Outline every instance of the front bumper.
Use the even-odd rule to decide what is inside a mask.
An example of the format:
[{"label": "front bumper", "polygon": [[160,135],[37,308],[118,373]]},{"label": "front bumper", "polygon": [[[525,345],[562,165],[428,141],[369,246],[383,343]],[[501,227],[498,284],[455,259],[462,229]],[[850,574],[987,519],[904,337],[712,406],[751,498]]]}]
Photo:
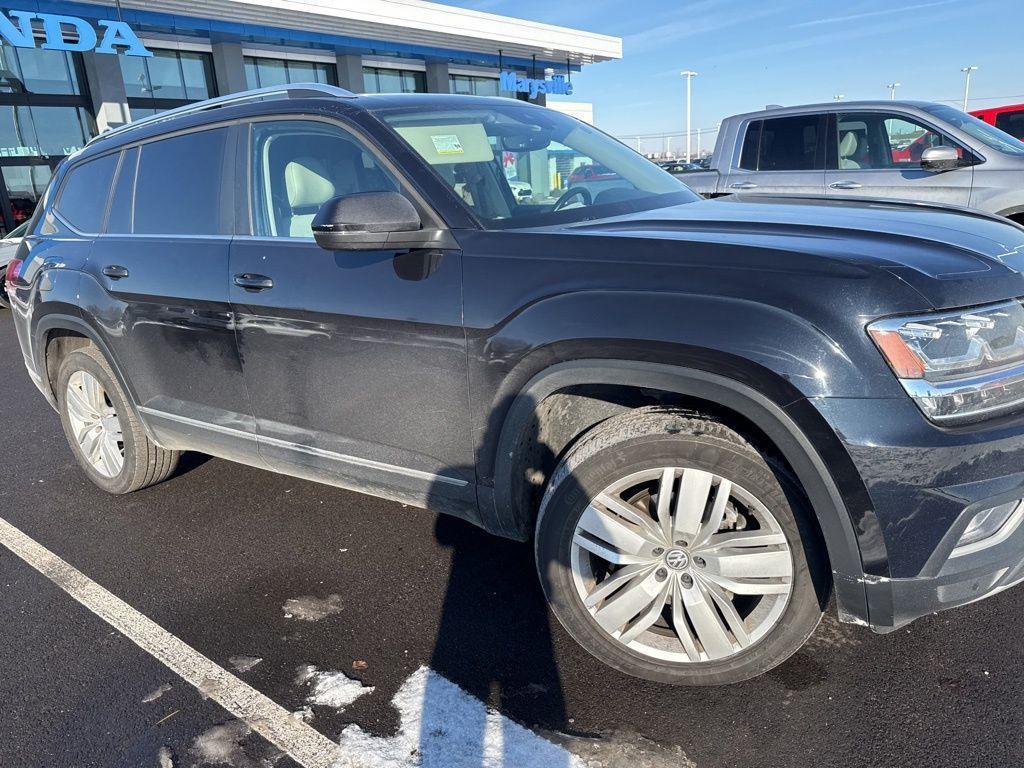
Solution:
[{"label": "front bumper", "polygon": [[870,507],[854,521],[864,566],[863,584],[867,602],[868,622],[875,631],[888,632],[927,614],[980,600],[1024,581],[1024,523],[969,554],[951,556],[961,536],[978,511],[1024,498],[1024,414],[956,428],[940,427],[928,422],[909,398],[873,399],[824,398],[810,401],[836,433],[870,498]]}]

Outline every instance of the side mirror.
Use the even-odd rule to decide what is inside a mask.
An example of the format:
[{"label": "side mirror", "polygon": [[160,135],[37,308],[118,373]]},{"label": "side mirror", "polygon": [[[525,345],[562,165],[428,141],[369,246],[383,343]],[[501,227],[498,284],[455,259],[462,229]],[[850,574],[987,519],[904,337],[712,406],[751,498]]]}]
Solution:
[{"label": "side mirror", "polygon": [[958,167],[959,161],[959,156],[956,148],[948,146],[938,146],[926,149],[922,152],[920,161],[922,169],[934,172],[948,171]]},{"label": "side mirror", "polygon": [[395,237],[394,233],[407,233],[421,231],[422,223],[416,209],[408,199],[396,192],[367,192],[334,197],[322,205],[312,222],[312,229],[316,243],[326,250],[378,250],[397,247],[407,247],[408,237]]}]

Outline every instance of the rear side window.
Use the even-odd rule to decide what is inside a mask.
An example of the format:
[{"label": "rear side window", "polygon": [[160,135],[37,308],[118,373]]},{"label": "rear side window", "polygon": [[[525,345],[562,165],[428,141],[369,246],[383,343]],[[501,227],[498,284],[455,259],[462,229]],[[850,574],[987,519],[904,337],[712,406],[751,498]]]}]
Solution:
[{"label": "rear side window", "polygon": [[798,116],[764,120],[762,125],[758,169],[762,171],[783,171],[824,170],[824,159],[820,139],[822,121],[820,115],[802,115]]},{"label": "rear side window", "polygon": [[1014,137],[1018,139],[1024,140],[1024,110],[1012,112],[1005,112],[998,114],[995,120],[995,126]]},{"label": "rear side window", "polygon": [[740,168],[747,170],[757,170],[758,158],[758,153],[761,133],[762,121],[758,120],[750,123],[747,129],[743,144],[740,163]]},{"label": "rear side window", "polygon": [[55,207],[60,216],[78,230],[85,233],[98,233],[101,229],[112,180],[119,156],[115,153],[76,166],[69,170]]},{"label": "rear side window", "polygon": [[228,129],[220,128],[150,142],[141,146],[135,184],[133,232],[137,234],[194,235],[231,234],[230,212],[222,199]]}]

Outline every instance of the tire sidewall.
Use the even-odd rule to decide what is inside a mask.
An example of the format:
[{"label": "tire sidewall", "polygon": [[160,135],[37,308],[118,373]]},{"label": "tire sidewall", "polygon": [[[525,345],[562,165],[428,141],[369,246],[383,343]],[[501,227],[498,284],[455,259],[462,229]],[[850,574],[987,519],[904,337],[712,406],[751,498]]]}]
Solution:
[{"label": "tire sidewall", "polygon": [[[92,482],[109,493],[117,494],[126,493],[131,484],[137,451],[130,423],[130,406],[117,382],[105,366],[88,351],[77,350],[70,353],[62,362],[58,372],[56,393],[59,406],[60,419],[70,447],[78,463],[87,474]],[[74,435],[70,422],[66,403],[68,382],[76,371],[84,371],[92,375],[101,383],[117,414],[122,428],[124,451],[124,459],[121,470],[115,477],[106,477],[95,470],[82,454]]]},{"label": "tire sidewall", "polygon": [[[553,611],[572,636],[597,658],[625,673],[655,681],[692,685],[713,685],[736,682],[756,676],[784,661],[804,643],[821,619],[823,602],[812,574],[812,567],[821,567],[813,533],[794,511],[795,494],[785,492],[785,482],[755,453],[742,451],[730,442],[703,435],[653,434],[609,445],[556,475],[542,505],[535,540],[538,573]],[[573,580],[570,557],[571,543],[577,521],[591,499],[614,481],[647,468],[668,466],[700,469],[727,478],[746,489],[767,506],[784,531],[792,552],[794,569],[793,588],[787,607],[769,634],[741,652],[724,660],[692,663],[660,662],[642,655],[610,638],[597,624],[579,597]]]}]

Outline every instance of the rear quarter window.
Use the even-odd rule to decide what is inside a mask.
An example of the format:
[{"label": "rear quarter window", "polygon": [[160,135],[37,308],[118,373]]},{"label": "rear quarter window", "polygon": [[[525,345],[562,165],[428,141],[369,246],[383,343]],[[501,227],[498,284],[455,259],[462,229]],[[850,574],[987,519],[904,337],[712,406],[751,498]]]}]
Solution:
[{"label": "rear quarter window", "polygon": [[743,143],[740,162],[740,168],[747,170],[757,170],[758,158],[762,121],[758,120],[750,123],[747,128]]},{"label": "rear quarter window", "polygon": [[74,166],[68,172],[64,180],[55,208],[61,217],[79,231],[92,234],[100,232],[102,226],[111,184],[117,164],[118,155],[116,153]]}]

